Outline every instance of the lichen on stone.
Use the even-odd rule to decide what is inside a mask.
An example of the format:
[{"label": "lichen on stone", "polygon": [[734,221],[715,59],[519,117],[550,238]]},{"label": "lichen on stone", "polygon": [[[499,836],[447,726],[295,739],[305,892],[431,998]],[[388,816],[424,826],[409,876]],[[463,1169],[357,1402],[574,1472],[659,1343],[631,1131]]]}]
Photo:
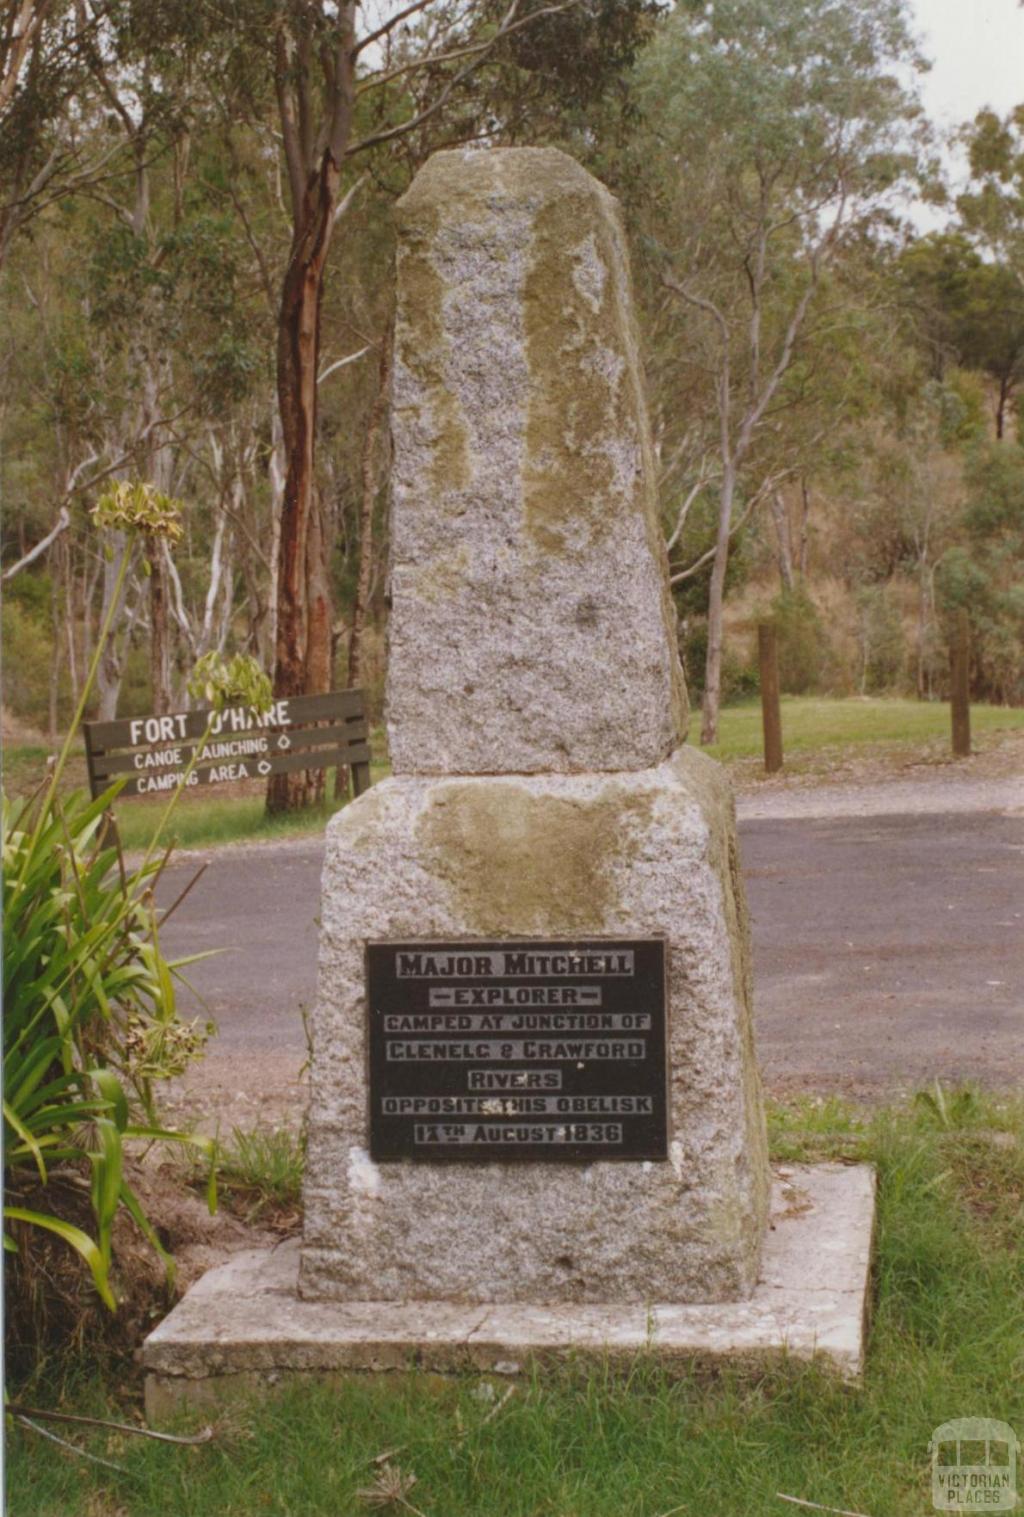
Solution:
[{"label": "lichen on stone", "polygon": [[651,796],[612,783],[595,797],[569,799],[530,792],[514,783],[450,782],[437,790],[417,826],[417,844],[433,871],[446,882],[469,932],[505,935],[538,932],[554,935],[593,930],[594,924],[614,915],[616,864],[627,855],[651,809]]},{"label": "lichen on stone", "polygon": [[410,236],[399,249],[399,278],[404,292],[402,308],[417,313],[414,330],[401,323],[395,333],[399,361],[415,377],[431,411],[426,423],[432,428],[430,486],[433,490],[443,492],[468,488],[471,476],[468,435],[457,396],[446,371],[448,344],[444,316],[445,284],[432,260],[429,245],[429,228],[414,237]]},{"label": "lichen on stone", "polygon": [[[597,277],[597,268],[606,271],[612,262],[606,208],[596,193],[576,193],[548,200],[535,214],[530,264],[524,291],[524,314],[530,382],[524,472],[526,526],[545,552],[555,550],[564,533],[585,527],[595,539],[611,532],[634,501],[622,497],[616,469],[616,449],[635,449],[637,422],[628,405],[620,375],[627,362],[622,349],[625,334],[612,280]],[[581,242],[580,227],[592,227]]]}]

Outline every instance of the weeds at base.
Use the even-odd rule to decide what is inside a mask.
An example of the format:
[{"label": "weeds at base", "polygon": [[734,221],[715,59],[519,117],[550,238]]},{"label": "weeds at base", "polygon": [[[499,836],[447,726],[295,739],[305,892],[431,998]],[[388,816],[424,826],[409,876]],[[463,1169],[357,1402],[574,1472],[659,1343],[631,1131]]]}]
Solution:
[{"label": "weeds at base", "polygon": [[[873,1323],[865,1382],[858,1387],[842,1384],[812,1365],[778,1362],[747,1369],[690,1367],[674,1380],[641,1358],[625,1376],[571,1365],[526,1375],[498,1415],[490,1416],[508,1386],[492,1377],[439,1377],[413,1373],[284,1386],[235,1403],[225,1417],[236,1432],[199,1449],[122,1448],[112,1455],[131,1475],[72,1467],[67,1455],[15,1430],[11,1437],[10,1503],[17,1517],[63,1517],[71,1511],[148,1517],[345,1517],[372,1509],[356,1495],[382,1486],[367,1473],[383,1450],[404,1478],[417,1477],[402,1493],[427,1517],[658,1517],[670,1511],[702,1517],[782,1517],[781,1492],[817,1507],[862,1512],[868,1517],[922,1517],[931,1510],[927,1442],[938,1423],[962,1415],[992,1415],[1024,1432],[1024,1222],[1019,1204],[1024,1180],[1024,1103],[942,1090],[941,1099],[867,1111],[832,1100],[793,1102],[771,1108],[772,1151],[786,1162],[850,1158],[879,1166],[879,1204]],[[116,1386],[82,1377],[51,1388],[64,1405],[118,1407]],[[175,1427],[193,1432],[208,1416],[184,1415]],[[102,1456],[111,1453],[99,1432],[83,1444]]]}]

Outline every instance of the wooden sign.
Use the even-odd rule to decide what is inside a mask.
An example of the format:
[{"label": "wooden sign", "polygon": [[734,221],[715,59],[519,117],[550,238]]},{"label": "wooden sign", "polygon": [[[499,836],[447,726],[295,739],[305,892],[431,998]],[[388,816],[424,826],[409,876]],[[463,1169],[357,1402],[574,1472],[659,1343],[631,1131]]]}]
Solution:
[{"label": "wooden sign", "polygon": [[664,940],[381,942],[367,946],[367,997],[369,1024],[369,1150],[373,1159],[550,1161],[655,1160],[668,1157]]},{"label": "wooden sign", "polygon": [[191,757],[198,751],[197,763],[188,778],[187,787],[266,779],[269,775],[291,770],[350,766],[356,796],[369,786],[370,751],[363,691],[354,690],[277,700],[269,711],[262,714],[247,706],[228,707],[214,715],[197,711],[88,723],[84,727],[90,788],[94,798],[122,775],[129,775],[122,796],[157,795],[171,791],[183,778]]}]

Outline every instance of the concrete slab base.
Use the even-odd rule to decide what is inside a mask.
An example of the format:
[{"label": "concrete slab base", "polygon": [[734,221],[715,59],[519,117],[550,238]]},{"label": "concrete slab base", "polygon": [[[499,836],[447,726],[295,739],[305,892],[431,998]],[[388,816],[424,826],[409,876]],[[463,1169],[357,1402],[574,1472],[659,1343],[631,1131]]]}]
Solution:
[{"label": "concrete slab base", "polygon": [[515,1375],[528,1363],[590,1356],[603,1362],[649,1356],[667,1367],[695,1359],[755,1359],[774,1352],[823,1360],[848,1379],[862,1372],[875,1197],[875,1176],[871,1166],[828,1164],[777,1168],[774,1177],[771,1214],[758,1285],[749,1300],[721,1304],[574,1305],[470,1305],[441,1302],[323,1302],[298,1298],[299,1241],[294,1239],[272,1250],[248,1251],[204,1276],[142,1345],[141,1359],[146,1372],[146,1414],[154,1421],[182,1403],[206,1404],[231,1393],[293,1378],[418,1369],[438,1373],[470,1372]]}]

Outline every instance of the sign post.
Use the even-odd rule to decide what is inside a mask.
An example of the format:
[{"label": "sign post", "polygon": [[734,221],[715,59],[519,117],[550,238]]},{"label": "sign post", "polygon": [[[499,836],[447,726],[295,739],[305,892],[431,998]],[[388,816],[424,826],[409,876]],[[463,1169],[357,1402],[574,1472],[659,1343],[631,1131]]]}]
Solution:
[{"label": "sign post", "polygon": [[951,694],[952,750],[955,757],[969,757],[971,753],[970,698],[969,694],[970,630],[969,618],[966,609],[960,608],[951,655]]},{"label": "sign post", "polygon": [[303,768],[350,767],[355,796],[369,787],[370,746],[362,690],[277,700],[265,714],[243,705],[228,707],[217,713],[197,711],[88,723],[84,727],[90,789],[94,798],[123,774],[129,777],[121,795],[140,796],[169,792],[181,782],[194,755],[197,759],[187,782],[188,788],[265,779],[272,774]]},{"label": "sign post", "polygon": [[783,753],[779,678],[776,629],[772,624],[762,623],[758,628],[759,659],[764,745],[764,765],[766,773],[775,773],[783,767]]}]

